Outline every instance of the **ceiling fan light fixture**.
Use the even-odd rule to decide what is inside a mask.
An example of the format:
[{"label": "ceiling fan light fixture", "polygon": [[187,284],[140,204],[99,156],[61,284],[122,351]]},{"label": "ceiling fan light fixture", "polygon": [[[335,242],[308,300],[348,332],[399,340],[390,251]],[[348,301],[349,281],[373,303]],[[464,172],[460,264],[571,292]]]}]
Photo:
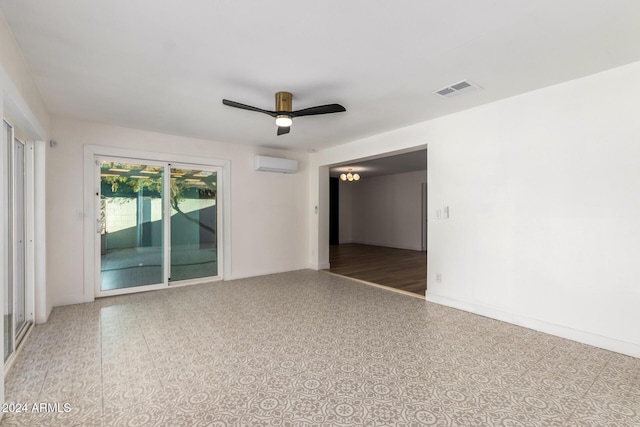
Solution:
[{"label": "ceiling fan light fixture", "polygon": [[292,117],[287,115],[278,115],[276,118],[276,125],[279,127],[290,127],[292,124]]},{"label": "ceiling fan light fixture", "polygon": [[332,113],[345,112],[346,110],[341,104],[331,104],[323,105],[296,110],[292,110],[292,94],[288,92],[277,92],[275,98],[275,112],[225,99],[222,100],[223,105],[241,109],[263,113],[268,115],[276,119],[277,131],[277,136],[288,134],[292,125],[293,117],[313,116]]}]

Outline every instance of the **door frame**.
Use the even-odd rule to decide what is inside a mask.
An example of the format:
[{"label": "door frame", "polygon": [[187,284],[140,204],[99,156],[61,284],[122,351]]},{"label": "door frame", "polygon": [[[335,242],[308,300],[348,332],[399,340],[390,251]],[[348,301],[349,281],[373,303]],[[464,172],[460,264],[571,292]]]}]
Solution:
[{"label": "door frame", "polygon": [[[219,206],[218,217],[218,225],[221,225],[219,234],[220,260],[218,264],[218,277],[223,280],[227,279],[231,273],[230,220],[230,164],[229,160],[138,150],[104,146],[88,145],[84,147],[84,243],[85,253],[92,254],[84,258],[84,284],[83,295],[77,302],[91,302],[97,297],[115,294],[113,291],[99,292],[99,274],[96,256],[100,256],[99,235],[96,231],[96,217],[98,205],[95,196],[100,194],[100,178],[95,165],[96,159],[100,157],[128,159],[138,161],[143,161],[197,168],[199,166],[215,169],[218,173],[217,184],[219,192],[216,202]],[[151,290],[166,289],[168,285],[164,283],[159,285],[150,285],[119,290],[118,294]],[[202,280],[191,280],[172,284],[171,287],[211,281],[211,278]],[[165,183],[169,183],[170,175],[165,174]],[[165,231],[169,223],[165,221]],[[169,279],[165,274],[165,283]]]},{"label": "door frame", "polygon": [[422,251],[427,251],[428,231],[428,186],[427,182],[423,182],[421,186],[422,210],[421,216],[422,230],[422,244],[421,242]]},{"label": "door frame", "polygon": [[22,201],[23,239],[22,260],[24,295],[24,323],[19,330],[15,330],[15,316],[14,320],[14,345],[16,349],[34,321],[33,274],[33,245],[29,243],[33,241],[33,178],[33,163],[32,159],[33,149],[33,144],[20,138],[14,134],[11,152],[12,167],[11,171],[13,179],[11,192],[13,212],[11,214],[13,231],[12,232],[13,240],[12,257],[13,263],[12,270],[14,282],[13,315],[17,314],[17,306],[15,274],[18,267],[17,246],[15,235],[17,227],[17,207],[16,203],[17,187],[16,172],[13,168],[16,164],[16,158],[15,143],[21,144],[23,149],[23,162]]},{"label": "door frame", "polygon": [[[4,365],[5,369],[9,368],[22,341],[28,333],[35,320],[35,251],[34,247],[35,233],[35,219],[34,215],[35,197],[34,142],[22,135],[11,120],[4,118],[2,123],[7,125],[9,129],[11,142],[6,147],[3,145],[4,156],[6,169],[3,177],[7,185],[7,200],[10,204],[7,210],[7,235],[12,237],[7,243],[7,286],[12,286],[12,322],[10,326],[12,338],[12,347],[10,356]],[[22,183],[23,191],[22,211],[23,229],[23,255],[24,314],[24,322],[20,330],[15,330],[15,316],[17,312],[17,306],[15,274],[18,266],[16,253],[17,245],[15,241],[17,215],[16,196],[17,192],[15,170],[16,143],[23,145],[23,179]]]}]

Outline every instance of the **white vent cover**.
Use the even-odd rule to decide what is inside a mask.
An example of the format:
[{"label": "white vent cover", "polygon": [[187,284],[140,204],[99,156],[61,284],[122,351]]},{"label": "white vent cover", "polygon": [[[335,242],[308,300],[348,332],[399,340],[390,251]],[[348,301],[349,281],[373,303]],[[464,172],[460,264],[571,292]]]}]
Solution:
[{"label": "white vent cover", "polygon": [[255,171],[262,171],[284,173],[293,173],[297,172],[298,168],[298,162],[299,161],[258,155],[255,158]]},{"label": "white vent cover", "polygon": [[481,87],[468,80],[464,80],[457,83],[453,84],[441,89],[434,92],[436,94],[448,98],[454,97],[459,95],[481,89]]}]

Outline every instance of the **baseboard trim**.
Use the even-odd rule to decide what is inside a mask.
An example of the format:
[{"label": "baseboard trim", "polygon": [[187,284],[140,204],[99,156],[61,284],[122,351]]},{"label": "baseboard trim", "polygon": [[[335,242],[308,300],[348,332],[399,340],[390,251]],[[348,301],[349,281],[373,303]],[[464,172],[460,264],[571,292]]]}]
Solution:
[{"label": "baseboard trim", "polygon": [[426,301],[465,311],[530,329],[567,339],[638,358],[640,358],[640,345],[619,340],[612,338],[543,321],[507,312],[484,306],[435,295],[427,290],[425,297]]},{"label": "baseboard trim", "polygon": [[53,305],[52,310],[56,307],[71,305],[82,304],[92,302],[96,300],[92,297],[91,298],[83,296],[63,296],[56,301]]},{"label": "baseboard trim", "polygon": [[330,264],[328,263],[320,263],[318,264],[311,264],[309,267],[309,269],[315,270],[317,271],[322,270],[326,270],[330,269]]}]

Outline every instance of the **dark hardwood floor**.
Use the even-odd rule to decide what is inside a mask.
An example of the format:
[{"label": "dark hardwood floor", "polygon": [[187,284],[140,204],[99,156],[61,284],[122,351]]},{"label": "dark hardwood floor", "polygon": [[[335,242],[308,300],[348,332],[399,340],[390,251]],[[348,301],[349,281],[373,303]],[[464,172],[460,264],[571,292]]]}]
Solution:
[{"label": "dark hardwood floor", "polygon": [[425,296],[426,286],[427,263],[426,256],[426,251],[416,251],[358,244],[330,245],[330,272],[341,275],[382,285]]}]

